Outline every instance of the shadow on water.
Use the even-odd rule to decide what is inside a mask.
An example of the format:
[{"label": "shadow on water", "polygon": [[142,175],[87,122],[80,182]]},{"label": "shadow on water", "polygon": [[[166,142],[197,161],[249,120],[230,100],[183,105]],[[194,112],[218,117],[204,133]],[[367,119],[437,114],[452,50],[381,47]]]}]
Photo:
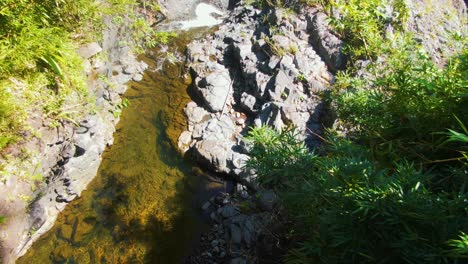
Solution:
[{"label": "shadow on water", "polygon": [[[186,124],[182,109],[190,99],[186,91],[191,80],[184,78],[184,63],[165,63],[161,71],[148,71],[140,83],[131,83],[125,95],[131,105],[123,111],[114,138],[114,145],[106,150],[97,176],[80,198],[70,203],[58,218],[54,227],[36,243],[17,263],[180,263],[196,242],[204,227],[202,217],[199,211],[200,205],[212,193],[223,189],[223,185],[210,183],[196,177],[191,173],[193,164],[183,159],[174,147],[178,136]],[[192,39],[193,35],[185,34],[176,40],[175,48],[181,49]],[[143,58],[149,63],[155,66],[151,59]]]}]

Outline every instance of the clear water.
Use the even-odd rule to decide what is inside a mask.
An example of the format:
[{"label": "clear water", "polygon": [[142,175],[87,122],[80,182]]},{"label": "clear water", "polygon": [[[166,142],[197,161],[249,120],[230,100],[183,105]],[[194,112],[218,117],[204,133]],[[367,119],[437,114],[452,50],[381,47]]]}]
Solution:
[{"label": "clear water", "polygon": [[[191,163],[184,160],[174,147],[177,137],[184,128],[186,123],[182,110],[190,99],[186,91],[191,80],[184,78],[183,63],[165,63],[160,72],[147,72],[141,83],[131,83],[124,97],[130,101],[130,106],[123,111],[114,138],[114,144],[105,153],[97,176],[80,198],[72,202],[59,217],[53,229],[36,242],[24,257],[20,258],[16,263],[179,263],[198,239],[199,232],[204,228],[199,210],[201,202],[211,193],[224,187],[215,183],[205,182],[193,175]],[[194,33],[186,33],[177,39],[172,49],[178,49],[181,53]],[[147,58],[147,63],[154,63]]]}]

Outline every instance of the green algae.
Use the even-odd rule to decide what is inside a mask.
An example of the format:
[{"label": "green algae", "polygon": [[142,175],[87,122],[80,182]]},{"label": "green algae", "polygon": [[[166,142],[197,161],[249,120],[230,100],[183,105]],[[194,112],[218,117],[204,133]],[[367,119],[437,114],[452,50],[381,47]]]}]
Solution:
[{"label": "green algae", "polygon": [[[202,227],[202,221],[197,209],[197,193],[222,187],[218,184],[203,182],[191,173],[191,164],[183,160],[174,147],[178,136],[186,124],[182,109],[190,99],[186,91],[190,81],[185,75],[183,62],[171,63],[166,62],[160,71],[148,71],[140,83],[131,83],[125,95],[131,105],[123,111],[114,138],[114,144],[105,153],[97,176],[80,198],[70,203],[58,218],[54,227],[32,246],[24,257],[20,258],[16,263],[179,263],[197,238],[198,233]],[[175,39],[175,47],[181,52],[193,35],[187,34]],[[151,59],[143,58],[150,64],[154,64]]]}]

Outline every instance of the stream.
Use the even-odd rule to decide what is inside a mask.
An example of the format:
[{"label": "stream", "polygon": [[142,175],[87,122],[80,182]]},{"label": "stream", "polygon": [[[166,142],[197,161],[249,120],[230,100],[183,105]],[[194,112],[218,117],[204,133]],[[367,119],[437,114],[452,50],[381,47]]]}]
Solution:
[{"label": "stream", "polygon": [[114,135],[114,145],[106,150],[97,176],[79,198],[69,204],[59,216],[53,228],[39,240],[32,247],[17,263],[173,263],[180,263],[196,244],[202,231],[207,228],[200,210],[200,205],[216,192],[224,191],[224,185],[195,176],[193,172],[194,164],[184,159],[176,149],[177,138],[186,125],[183,109],[190,100],[187,90],[191,80],[185,72],[184,63],[173,59],[165,61],[160,70],[153,70],[159,67],[156,59],[164,55],[183,53],[186,45],[196,36],[206,34],[206,29],[180,33],[167,51],[150,51],[147,56],[142,58],[150,66],[141,82],[128,84],[129,88],[124,96],[129,102],[129,106],[123,110]]}]

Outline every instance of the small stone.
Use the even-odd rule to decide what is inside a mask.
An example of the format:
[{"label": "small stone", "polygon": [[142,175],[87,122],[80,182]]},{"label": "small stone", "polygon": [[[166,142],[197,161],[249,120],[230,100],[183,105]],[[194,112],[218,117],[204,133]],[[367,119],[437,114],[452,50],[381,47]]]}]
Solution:
[{"label": "small stone", "polygon": [[214,240],[211,242],[211,246],[213,247],[217,247],[219,245],[219,241],[218,240]]},{"label": "small stone", "polygon": [[245,124],[245,120],[241,118],[240,118],[236,120],[236,124],[239,125],[244,125]]},{"label": "small stone", "polygon": [[226,252],[222,251],[221,251],[219,255],[220,258],[224,258],[226,256]]},{"label": "small stone", "polygon": [[87,59],[101,52],[102,50],[101,46],[97,43],[95,42],[91,42],[93,43],[86,44],[79,48],[78,50],[78,54],[85,59]]},{"label": "small stone", "polygon": [[202,207],[202,210],[206,211],[207,210],[208,210],[211,205],[212,204],[208,201],[204,203]]},{"label": "small stone", "polygon": [[229,218],[238,215],[239,213],[238,209],[231,205],[228,205],[221,208],[219,208],[217,212],[223,217],[225,218]]},{"label": "small stone", "polygon": [[230,264],[247,264],[247,261],[242,257],[237,257],[239,258],[232,259],[230,262]]},{"label": "small stone", "polygon": [[131,64],[126,66],[125,66],[123,70],[124,73],[127,74],[133,74],[137,72],[137,69],[135,65]]},{"label": "small stone", "polygon": [[138,73],[134,75],[132,79],[137,82],[139,82],[143,80],[143,75]]}]

